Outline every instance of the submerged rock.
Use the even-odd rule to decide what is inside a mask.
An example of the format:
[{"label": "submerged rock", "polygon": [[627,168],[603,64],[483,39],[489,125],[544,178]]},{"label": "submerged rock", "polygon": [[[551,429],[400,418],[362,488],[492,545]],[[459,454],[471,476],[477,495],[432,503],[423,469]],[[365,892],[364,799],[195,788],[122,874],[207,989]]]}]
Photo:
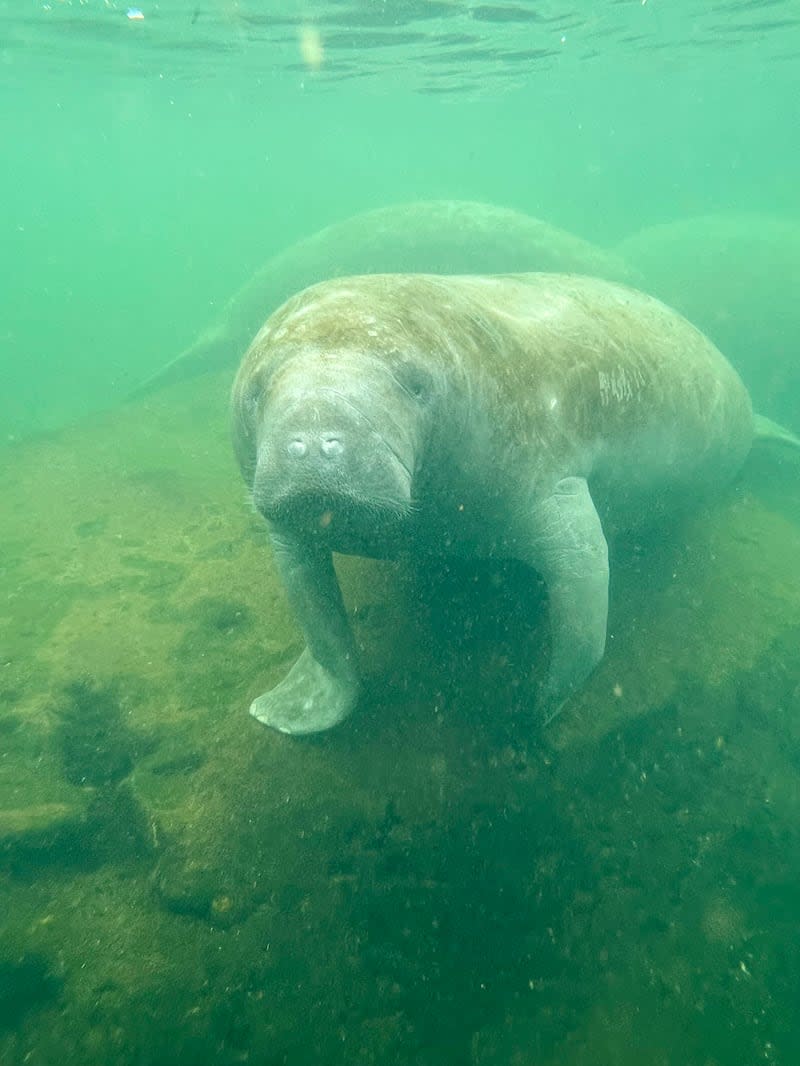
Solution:
[{"label": "submerged rock", "polygon": [[[795,1006],[800,960],[796,923],[800,815],[799,794],[800,479],[794,460],[753,455],[737,485],[705,511],[648,539],[619,546],[607,659],[544,734],[535,732],[531,712],[535,665],[547,659],[546,603],[534,575],[512,568],[457,568],[414,584],[399,568],[351,559],[337,561],[369,682],[365,702],[340,730],[303,741],[264,730],[246,714],[249,699],[284,670],[298,642],[256,519],[243,507],[226,441],[222,377],[207,377],[142,408],[133,406],[20,450],[15,466],[3,476],[2,538],[22,546],[1,577],[3,596],[22,621],[3,646],[14,710],[2,735],[3,925],[0,941],[12,1011],[17,978],[31,981],[31,999],[44,1008],[60,993],[58,1011],[28,1012],[0,1033],[0,1060],[12,1062],[269,1062],[496,1064],[533,1059],[545,1066],[623,1060],[633,1046],[685,1063],[711,1047],[721,1066],[761,1060],[765,1041],[792,1053],[799,1045]],[[80,676],[93,678],[90,701],[105,708],[64,764],[60,715],[64,690]],[[97,784],[75,785],[64,778],[65,766],[88,768]],[[165,469],[169,494],[131,474]],[[125,698],[118,679],[129,679],[137,698]],[[42,960],[25,972],[13,969],[22,958]]]}]

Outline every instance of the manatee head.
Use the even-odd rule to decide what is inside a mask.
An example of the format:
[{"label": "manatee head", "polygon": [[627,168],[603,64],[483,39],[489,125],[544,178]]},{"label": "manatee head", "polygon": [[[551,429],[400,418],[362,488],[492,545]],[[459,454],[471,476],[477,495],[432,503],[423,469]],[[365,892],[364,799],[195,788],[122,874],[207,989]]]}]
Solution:
[{"label": "manatee head", "polygon": [[341,551],[361,544],[405,525],[414,512],[416,479],[431,436],[442,386],[411,338],[397,333],[371,315],[357,314],[350,305],[338,303],[332,320],[330,306],[316,307],[312,303],[298,317],[298,329],[279,317],[276,327],[263,329],[245,360],[234,388],[234,438],[243,472],[252,487],[254,506],[272,525],[326,538]]}]

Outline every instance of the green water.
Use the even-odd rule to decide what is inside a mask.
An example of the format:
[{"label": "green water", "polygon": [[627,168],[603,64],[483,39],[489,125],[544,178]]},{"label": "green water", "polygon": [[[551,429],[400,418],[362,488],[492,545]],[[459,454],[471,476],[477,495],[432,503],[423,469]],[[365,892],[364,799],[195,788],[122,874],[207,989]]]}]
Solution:
[{"label": "green water", "polygon": [[[588,242],[583,249],[688,315],[736,365],[761,411],[800,431],[800,15],[794,0],[509,2],[179,0],[127,3],[0,0],[0,104],[3,279],[0,294],[0,1060],[3,1066],[201,1066],[392,1063],[416,1066],[791,1066],[799,1061],[800,911],[800,463],[787,452],[755,453],[728,492],[677,528],[621,548],[612,561],[612,610],[606,659],[546,734],[532,724],[532,673],[547,659],[546,612],[536,579],[514,567],[457,569],[420,580],[396,565],[340,561],[340,575],[364,662],[367,694],[356,718],[321,738],[282,738],[246,716],[249,700],[279,679],[301,646],[271,563],[261,521],[249,510],[228,441],[227,396],[239,349],[199,366],[199,342],[287,262],[304,278],[309,236],[368,210],[418,201],[469,200],[509,208]],[[131,392],[183,352],[185,373],[131,401]],[[360,261],[361,249],[328,243],[313,267]]]},{"label": "green water", "polygon": [[[703,10],[660,2],[592,4],[591,13],[554,4],[365,3],[275,7],[248,2],[162,3],[145,8],[143,21],[127,19],[124,3],[30,3],[2,3],[2,97],[4,260],[3,362],[8,364],[0,406],[2,430],[13,435],[56,424],[121,397],[130,384],[174,355],[255,268],[290,241],[369,206],[436,197],[486,200],[524,210],[600,243],[613,243],[647,225],[708,213],[745,211],[797,216],[798,175],[797,15],[791,3],[714,4]],[[319,34],[324,59],[318,72],[304,69],[298,40],[309,29]]]}]

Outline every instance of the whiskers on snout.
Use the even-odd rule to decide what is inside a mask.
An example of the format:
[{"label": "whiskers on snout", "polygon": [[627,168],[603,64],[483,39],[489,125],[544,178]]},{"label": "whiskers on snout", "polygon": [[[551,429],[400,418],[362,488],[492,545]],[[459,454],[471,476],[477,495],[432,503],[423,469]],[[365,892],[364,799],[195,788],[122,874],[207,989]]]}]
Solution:
[{"label": "whiskers on snout", "polygon": [[271,523],[303,532],[318,534],[334,534],[338,537],[350,534],[358,538],[368,533],[399,531],[411,524],[421,508],[415,498],[399,499],[395,496],[371,494],[362,496],[347,492],[333,493],[314,493],[288,492],[266,499],[251,490],[249,500],[252,510]]},{"label": "whiskers on snout", "polygon": [[284,521],[328,513],[339,516],[361,517],[373,519],[385,518],[400,521],[409,519],[419,511],[419,505],[413,499],[399,500],[395,497],[374,495],[362,496],[347,493],[331,494],[288,493],[273,497],[268,501],[258,499],[255,493],[250,492],[250,501],[254,510],[271,521]]}]

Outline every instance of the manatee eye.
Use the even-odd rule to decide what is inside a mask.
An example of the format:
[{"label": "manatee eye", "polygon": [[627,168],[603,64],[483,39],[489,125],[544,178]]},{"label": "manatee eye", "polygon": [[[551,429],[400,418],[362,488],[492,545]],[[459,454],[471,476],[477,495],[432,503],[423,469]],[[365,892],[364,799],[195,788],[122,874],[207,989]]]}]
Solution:
[{"label": "manatee eye", "polygon": [[255,418],[264,402],[276,371],[276,366],[259,366],[251,375],[245,386],[241,402],[250,417]]},{"label": "manatee eye", "polygon": [[393,375],[400,386],[413,397],[418,400],[424,401],[428,399],[432,392],[433,380],[430,374],[417,364],[410,362],[404,362],[394,366]]},{"label": "manatee eye", "polygon": [[254,419],[258,411],[261,394],[261,389],[258,382],[250,382],[244,392],[241,401],[244,410],[249,418]]}]

